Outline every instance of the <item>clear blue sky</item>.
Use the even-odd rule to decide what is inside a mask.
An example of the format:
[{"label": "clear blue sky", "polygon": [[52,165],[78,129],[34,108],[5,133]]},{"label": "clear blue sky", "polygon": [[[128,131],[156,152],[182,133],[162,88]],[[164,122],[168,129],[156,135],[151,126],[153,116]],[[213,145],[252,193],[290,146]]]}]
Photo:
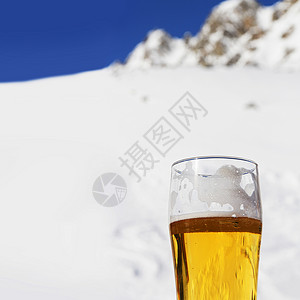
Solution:
[{"label": "clear blue sky", "polygon": [[[213,7],[222,1],[215,0],[127,0],[8,0],[1,3],[0,12],[0,82],[27,80],[37,78],[75,73],[83,71],[103,68],[116,60],[124,60],[137,43],[143,39],[148,31],[154,28],[163,28],[175,36],[181,36],[187,31],[196,34]],[[268,5],[277,1],[263,0],[259,2]]]}]

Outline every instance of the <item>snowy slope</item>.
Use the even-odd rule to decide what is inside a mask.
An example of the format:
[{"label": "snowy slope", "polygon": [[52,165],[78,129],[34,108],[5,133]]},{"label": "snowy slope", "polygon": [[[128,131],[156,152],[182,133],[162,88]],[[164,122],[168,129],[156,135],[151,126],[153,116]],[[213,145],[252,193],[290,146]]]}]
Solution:
[{"label": "snowy slope", "polygon": [[[300,278],[300,236],[298,231],[300,208],[300,144],[297,131],[300,125],[299,114],[300,74],[271,72],[254,69],[208,69],[188,67],[128,71],[117,67],[77,75],[27,82],[0,85],[0,147],[1,151],[0,186],[1,209],[0,214],[1,237],[0,242],[0,295],[5,300],[22,300],[147,299],[175,299],[175,289],[168,231],[167,205],[171,162],[184,157],[217,154],[247,157],[259,162],[263,209],[263,237],[259,278],[259,300],[295,300],[299,298],[298,285]],[[136,140],[143,141],[143,134],[162,116],[170,118],[168,110],[187,90],[208,110],[207,116],[198,120],[189,133],[176,125],[184,137],[164,158],[155,154],[160,161],[139,184],[117,160]],[[128,193],[123,203],[113,208],[102,207],[93,198],[92,187],[96,178],[104,172],[117,172],[127,181]],[[147,150],[154,152],[149,144]]]},{"label": "snowy slope", "polygon": [[129,69],[156,67],[194,66],[199,65],[206,67],[219,66],[230,66],[234,65],[241,66],[249,65],[272,69],[300,70],[300,0],[287,0],[279,2],[270,7],[262,7],[256,0],[226,0],[214,9],[197,35],[193,36],[187,35],[183,38],[173,38],[166,32],[160,29],[150,32],[145,40],[136,46],[126,61],[126,65]]}]

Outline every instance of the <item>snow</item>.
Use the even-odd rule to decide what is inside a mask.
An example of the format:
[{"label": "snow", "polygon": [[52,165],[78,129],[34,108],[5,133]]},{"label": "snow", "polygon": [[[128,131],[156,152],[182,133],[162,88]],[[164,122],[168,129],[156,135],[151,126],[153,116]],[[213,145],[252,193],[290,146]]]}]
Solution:
[{"label": "snow", "polygon": [[[297,2],[289,8],[287,12],[276,21],[270,23],[268,27],[264,25],[266,32],[265,37],[253,44],[257,49],[254,54],[254,60],[259,61],[261,66],[265,68],[269,68],[280,67],[287,70],[294,70],[299,68],[300,53],[299,48],[300,20],[299,16],[300,12],[300,2]],[[265,8],[261,12],[262,16],[258,19],[263,23],[267,18],[263,12]],[[283,3],[278,3],[273,9],[277,7],[281,7]],[[288,51],[292,51],[290,55],[287,55]],[[286,35],[286,37],[282,36]]]},{"label": "snow", "polygon": [[254,10],[258,8],[259,6],[258,2],[255,0],[228,0],[222,2],[214,8],[213,12],[211,12],[217,14],[221,17],[219,18],[224,18],[224,19],[229,17],[232,22],[235,23],[239,22],[241,18],[241,15],[238,10],[240,5],[246,5],[250,8]]},{"label": "snow", "polygon": [[[258,300],[295,300],[299,298],[298,285],[300,278],[300,198],[299,141],[297,131],[299,127],[299,88],[300,73],[275,72],[252,69],[220,69],[208,70],[197,67],[183,67],[170,69],[128,70],[114,66],[107,69],[70,76],[19,83],[1,84],[0,139],[1,156],[0,185],[1,208],[0,213],[1,238],[0,243],[0,290],[3,300],[77,299],[175,299],[175,287],[168,229],[168,204],[171,164],[178,159],[201,155],[229,155],[251,158],[259,164],[263,211],[263,235],[260,266]],[[185,137],[163,158],[156,154],[160,161],[139,184],[117,160],[137,140],[143,141],[143,134],[162,116],[169,118],[168,110],[187,90],[208,110],[207,116],[198,120],[189,133],[175,124]],[[97,177],[106,172],[116,172],[125,179],[128,189],[126,199],[118,206],[111,208],[101,206],[93,199],[92,186]],[[149,144],[148,151],[156,152]]]}]

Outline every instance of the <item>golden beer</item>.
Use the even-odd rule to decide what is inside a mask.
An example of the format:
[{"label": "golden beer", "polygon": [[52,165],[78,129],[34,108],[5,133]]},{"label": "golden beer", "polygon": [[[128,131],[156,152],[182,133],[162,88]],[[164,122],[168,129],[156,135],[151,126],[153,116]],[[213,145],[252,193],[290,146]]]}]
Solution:
[{"label": "golden beer", "polygon": [[177,298],[181,300],[251,300],[256,299],[256,295],[259,257],[261,237],[262,224],[260,220],[244,217],[207,217],[205,218],[194,218],[177,221],[170,223],[170,231],[175,273],[177,289]]}]

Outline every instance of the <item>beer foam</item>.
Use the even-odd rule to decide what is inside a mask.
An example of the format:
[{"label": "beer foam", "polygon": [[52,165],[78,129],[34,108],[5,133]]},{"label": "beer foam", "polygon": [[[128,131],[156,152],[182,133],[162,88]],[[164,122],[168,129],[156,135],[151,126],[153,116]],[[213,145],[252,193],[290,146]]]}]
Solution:
[{"label": "beer foam", "polygon": [[257,207],[257,201],[255,191],[255,175],[253,171],[242,168],[238,168],[232,165],[224,165],[217,170],[214,175],[192,174],[183,174],[177,185],[178,192],[171,194],[171,204],[173,201],[173,207],[171,207],[171,216],[170,221],[172,222],[183,219],[199,217],[217,217],[221,216],[232,217],[247,217],[260,219],[260,212]]}]

